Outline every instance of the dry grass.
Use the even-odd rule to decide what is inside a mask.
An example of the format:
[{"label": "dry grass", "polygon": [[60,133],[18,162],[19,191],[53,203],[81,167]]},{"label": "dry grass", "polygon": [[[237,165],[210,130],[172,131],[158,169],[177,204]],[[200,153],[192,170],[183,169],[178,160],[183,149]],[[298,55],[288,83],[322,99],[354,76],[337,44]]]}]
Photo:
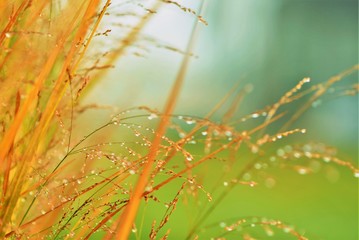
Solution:
[{"label": "dry grass", "polygon": [[[110,1],[102,2],[98,0],[76,1],[40,1],[19,0],[10,2],[0,1],[0,81],[1,135],[0,150],[1,172],[0,238],[23,239],[89,239],[94,233],[105,232],[104,239],[127,239],[131,233],[142,229],[134,224],[141,203],[150,201],[163,202],[156,194],[169,186],[176,189],[166,204],[167,210],[158,224],[154,221],[148,237],[154,240],[165,226],[185,192],[194,198],[203,192],[210,202],[212,198],[193,170],[210,161],[223,161],[223,152],[229,153],[225,160],[234,165],[236,157],[245,147],[256,157],[244,166],[244,170],[229,182],[229,186],[199,218],[188,235],[189,240],[195,238],[202,223],[236,184],[255,185],[256,181],[246,180],[246,174],[253,170],[270,166],[286,165],[302,174],[313,172],[309,161],[317,159],[347,167],[357,177],[359,173],[354,165],[335,156],[330,148],[312,143],[302,146],[298,144],[290,149],[279,149],[277,155],[268,162],[264,160],[269,146],[294,134],[304,134],[306,129],[290,129],[291,124],[299,118],[316,100],[348,75],[359,69],[355,66],[323,83],[307,87],[309,79],[305,78],[281,97],[277,102],[237,120],[235,113],[249,89],[236,86],[205,118],[174,114],[174,108],[182,86],[191,54],[185,54],[179,71],[163,111],[154,110],[147,106],[129,109],[116,114],[111,120],[79,139],[73,135],[74,120],[88,108],[80,105],[81,99],[101,78],[106,69],[111,68],[115,60],[122,56],[126,47],[131,46],[140,35],[142,28],[162,4],[171,4],[197,17],[200,22],[207,24],[200,14],[173,1],[156,1],[153,6],[148,7],[129,2],[110,5]],[[254,225],[263,228],[270,236],[274,234],[273,228],[285,229],[286,233],[300,239],[306,239],[291,227],[277,220],[243,218],[226,227],[226,232],[215,239],[222,239],[235,228]],[[109,14],[115,15],[121,23],[122,16],[133,16],[138,20],[136,26],[118,25],[124,29],[124,36],[107,36],[112,30],[101,24]],[[305,102],[295,113],[281,112],[282,107],[303,98]],[[238,126],[254,118],[265,118],[257,127],[240,131]],[[267,128],[283,116],[287,119],[282,128],[273,134],[267,133]],[[211,116],[231,101],[230,106],[220,122],[212,122]],[[194,27],[191,39],[185,52],[190,53],[196,37],[196,27]],[[357,86],[342,90],[343,95],[357,94]],[[194,154],[193,144],[203,147],[204,154]],[[242,239],[253,239],[249,233],[244,233]],[[130,13],[127,9],[131,3],[136,10]],[[162,240],[170,236],[170,231],[166,230]],[[304,163],[284,161],[288,159],[296,159]],[[103,44],[107,41],[121,44]],[[179,51],[171,47],[163,46],[169,49]]]}]

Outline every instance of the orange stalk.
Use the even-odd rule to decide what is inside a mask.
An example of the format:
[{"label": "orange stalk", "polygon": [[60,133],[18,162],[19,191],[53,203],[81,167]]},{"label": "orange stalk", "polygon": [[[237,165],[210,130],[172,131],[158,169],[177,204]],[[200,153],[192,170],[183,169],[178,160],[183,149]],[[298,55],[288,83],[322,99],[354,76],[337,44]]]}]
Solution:
[{"label": "orange stalk", "polygon": [[[178,73],[174,84],[169,95],[165,108],[158,127],[156,133],[153,143],[149,152],[147,161],[141,174],[138,180],[135,188],[130,198],[130,200],[124,211],[121,215],[118,221],[115,233],[115,239],[123,240],[128,239],[129,234],[136,217],[137,212],[146,186],[148,182],[151,172],[153,166],[158,153],[159,147],[162,141],[162,137],[165,133],[170,120],[170,115],[173,113],[175,105],[184,81],[185,75],[187,71],[189,60],[190,54],[186,54],[183,60]],[[196,21],[193,28],[187,48],[186,52],[190,53],[195,41],[197,31],[198,21]],[[107,234],[107,238],[110,238],[111,234]]]},{"label": "orange stalk", "polygon": [[[2,221],[0,236],[3,236],[5,225],[10,221],[12,213],[16,205],[23,186],[23,180],[26,176],[25,171],[29,171],[27,167],[33,160],[36,156],[37,150],[41,143],[39,141],[42,135],[46,133],[48,127],[58,103],[62,97],[66,85],[63,84],[63,79],[69,64],[70,64],[76,51],[76,46],[84,37],[89,26],[89,20],[95,12],[99,3],[99,0],[94,0],[89,3],[81,22],[80,27],[72,43],[71,48],[64,63],[62,71],[56,83],[55,87],[45,110],[35,131],[29,146],[26,150],[22,157],[21,162],[14,177],[11,194],[6,199],[4,207],[1,213]],[[66,37],[70,35],[72,28],[70,25],[68,31],[59,39],[58,44],[54,48],[39,76],[35,82],[33,88],[15,118],[8,132],[6,132],[4,138],[0,144],[0,161],[4,161],[7,154],[14,140],[23,120],[26,116],[31,105],[36,99],[37,95],[49,74],[60,52],[66,41]],[[74,20],[70,23],[75,24],[76,20],[80,15],[75,13]],[[78,11],[81,11],[81,6]]]},{"label": "orange stalk", "polygon": [[10,31],[15,24],[19,16],[24,10],[28,4],[31,2],[29,1],[23,1],[16,11],[10,18],[8,23],[4,29],[0,34],[0,44],[1,46],[5,38],[7,33]]}]

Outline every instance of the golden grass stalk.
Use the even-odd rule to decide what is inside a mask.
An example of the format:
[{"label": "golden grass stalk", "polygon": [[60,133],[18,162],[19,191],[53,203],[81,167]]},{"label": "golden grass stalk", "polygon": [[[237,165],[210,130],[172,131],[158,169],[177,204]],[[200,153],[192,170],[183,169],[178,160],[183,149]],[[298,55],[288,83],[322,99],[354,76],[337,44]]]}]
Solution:
[{"label": "golden grass stalk", "polygon": [[[157,155],[162,138],[166,131],[170,121],[170,117],[174,110],[176,102],[183,84],[186,72],[188,67],[190,56],[189,54],[192,50],[198,29],[198,22],[196,21],[193,28],[187,48],[186,52],[188,53],[184,57],[175,81],[166,103],[161,120],[157,129],[156,134],[151,147],[143,170],[139,178],[135,188],[130,199],[129,203],[126,207],[119,220],[118,226],[116,228],[116,232],[115,239],[127,239],[128,237],[137,213],[139,205],[141,200],[150,175]],[[202,6],[203,8],[203,1]]]},{"label": "golden grass stalk", "polygon": [[[100,231],[105,233],[104,239],[128,239],[136,223],[141,203],[151,201],[160,202],[157,193],[178,183],[177,190],[170,201],[162,219],[153,221],[153,226],[149,231],[149,238],[155,239],[164,231],[163,239],[170,237],[170,229],[164,229],[185,191],[196,199],[199,192],[203,192],[208,200],[212,199],[211,193],[206,190],[195,174],[195,170],[211,161],[222,160],[224,153],[228,153],[231,166],[236,163],[236,156],[245,147],[255,156],[243,166],[242,170],[232,182],[253,186],[257,183],[242,178],[269,154],[268,147],[292,135],[306,132],[301,128],[289,129],[290,125],[333,85],[359,69],[357,65],[325,82],[303,90],[302,86],[307,80],[301,81],[275,103],[238,119],[237,112],[248,91],[247,87],[241,88],[237,85],[203,118],[193,116],[173,114],[185,78],[198,29],[198,22],[206,23],[201,14],[174,1],[158,0],[149,9],[140,4],[136,5],[147,11],[141,15],[126,12],[117,14],[136,16],[139,21],[120,39],[121,43],[108,52],[100,52],[98,37],[106,37],[110,30],[103,30],[102,23],[111,9],[111,1],[90,0],[78,1],[17,0],[10,3],[0,1],[0,42],[0,99],[2,103],[0,119],[0,156],[1,172],[0,238],[63,239],[89,239]],[[117,114],[110,120],[81,138],[75,135],[75,118],[90,108],[99,109],[98,105],[80,106],[81,97],[98,83],[107,68],[141,37],[141,30],[162,4],[169,4],[197,17],[179,70],[162,112],[143,106],[125,110]],[[277,157],[279,161],[298,158],[305,161],[324,159],[325,163],[333,163],[347,168],[357,176],[359,171],[355,165],[338,157],[328,147],[318,151],[306,151],[299,145]],[[208,217],[234,187],[230,186],[198,217],[187,238],[195,237]],[[269,233],[273,232],[272,228],[287,229],[289,234],[303,240],[301,234],[279,221],[264,220],[255,223]],[[283,106],[309,96],[308,100],[293,114],[281,111]],[[263,121],[250,129],[238,130],[239,124],[259,117],[266,117]],[[285,164],[301,174],[311,172],[310,166],[301,163]],[[270,134],[265,131],[277,121],[289,116],[282,129]],[[214,114],[225,107],[233,99],[220,122],[211,121]],[[197,156],[189,145],[198,143],[204,147],[204,152]],[[245,224],[248,219],[241,219],[226,228],[228,232]],[[343,89],[344,94],[357,94],[357,84],[348,89]],[[119,130],[131,134],[119,140],[113,133]],[[155,129],[152,124],[158,116],[160,121]],[[179,134],[179,139],[170,134],[172,130]],[[244,234],[243,238],[251,238],[250,234]],[[167,49],[181,52],[166,45]]]}]

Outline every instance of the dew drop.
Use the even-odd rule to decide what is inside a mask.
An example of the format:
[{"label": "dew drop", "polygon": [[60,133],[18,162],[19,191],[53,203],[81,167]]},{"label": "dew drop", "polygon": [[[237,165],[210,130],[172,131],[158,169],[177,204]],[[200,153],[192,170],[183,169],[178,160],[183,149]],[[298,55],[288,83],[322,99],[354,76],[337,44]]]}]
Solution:
[{"label": "dew drop", "polygon": [[251,148],[251,152],[254,153],[258,153],[259,149],[258,146],[254,145],[252,145]]},{"label": "dew drop", "polygon": [[180,134],[179,132],[179,137],[182,138],[183,138],[187,135],[185,133],[181,132]]},{"label": "dew drop", "polygon": [[283,157],[285,155],[285,151],[282,149],[278,149],[277,151],[277,155],[281,157]]},{"label": "dew drop", "polygon": [[255,187],[256,183],[257,182],[253,182],[253,181],[249,183],[250,188],[251,187]]},{"label": "dew drop", "polygon": [[251,174],[250,173],[246,173],[243,175],[243,179],[246,180],[250,180],[251,178]]},{"label": "dew drop", "polygon": [[262,168],[262,164],[260,163],[256,163],[254,166],[254,168],[258,170]]},{"label": "dew drop", "polygon": [[200,133],[204,136],[205,136],[209,133],[206,131],[204,131]]},{"label": "dew drop", "polygon": [[306,143],[303,147],[303,150],[306,152],[310,152],[312,149],[311,145],[307,144]]},{"label": "dew drop", "polygon": [[186,124],[191,125],[195,123],[196,121],[192,119],[187,120],[186,121],[185,120]]},{"label": "dew drop", "polygon": [[6,31],[5,36],[7,38],[9,38],[13,35],[11,33],[7,32]]},{"label": "dew drop", "polygon": [[147,118],[150,120],[158,118],[157,114],[153,113],[151,113]]},{"label": "dew drop", "polygon": [[41,210],[41,214],[43,215],[47,212],[45,210]]},{"label": "dew drop", "polygon": [[222,228],[226,227],[226,223],[224,222],[220,222],[219,226]]},{"label": "dew drop", "polygon": [[297,170],[299,174],[304,175],[308,173],[308,170],[304,168],[300,168]]},{"label": "dew drop", "polygon": [[274,236],[274,233],[272,229],[271,229],[267,226],[265,229],[265,231],[268,237],[269,236],[271,237]]},{"label": "dew drop", "polygon": [[223,182],[223,184],[225,187],[228,186],[228,182],[224,181],[226,182]]},{"label": "dew drop", "polygon": [[131,169],[130,171],[129,169],[129,174],[134,175],[136,173],[135,170]]},{"label": "dew drop", "polygon": [[225,135],[228,137],[231,137],[232,136],[232,132],[230,131],[225,131]]},{"label": "dew drop", "polygon": [[115,118],[112,122],[114,125],[118,125],[119,123],[120,122],[116,119]]},{"label": "dew drop", "polygon": [[310,152],[306,152],[304,153],[306,157],[311,158],[312,158],[312,153]]},{"label": "dew drop", "polygon": [[359,171],[355,171],[354,174],[355,177],[358,178],[359,178]]},{"label": "dew drop", "polygon": [[315,108],[319,107],[321,104],[321,100],[317,100],[312,103],[312,107]]},{"label": "dew drop", "polygon": [[266,179],[265,182],[265,186],[268,188],[273,188],[274,187],[276,183],[275,179],[274,179],[270,177]]},{"label": "dew drop", "polygon": [[259,116],[259,114],[258,113],[254,113],[250,116],[253,118],[258,118]]},{"label": "dew drop", "polygon": [[233,231],[233,227],[226,227],[225,230],[228,231]]},{"label": "dew drop", "polygon": [[288,153],[292,152],[293,148],[291,147],[293,146],[287,145],[284,147],[284,151]]}]

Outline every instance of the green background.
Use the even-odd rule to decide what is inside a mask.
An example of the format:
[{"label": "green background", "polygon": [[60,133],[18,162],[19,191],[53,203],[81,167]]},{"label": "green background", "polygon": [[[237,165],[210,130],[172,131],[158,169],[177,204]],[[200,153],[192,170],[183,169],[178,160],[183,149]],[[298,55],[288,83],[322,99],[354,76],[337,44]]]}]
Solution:
[{"label": "green background", "polygon": [[[288,90],[305,77],[310,77],[313,84],[322,82],[358,63],[358,2],[345,0],[277,0],[273,1],[255,0],[224,0],[220,1],[208,1],[204,16],[210,25],[201,27],[194,54],[199,57],[192,59],[186,81],[175,112],[203,116],[240,80],[243,86],[250,83],[255,87],[240,108],[238,117],[256,110],[275,102]],[[218,222],[227,222],[247,216],[260,216],[281,220],[297,227],[298,230],[310,239],[354,240],[358,239],[358,181],[349,169],[333,164],[323,164],[319,172],[312,175],[300,175],[290,170],[272,168],[268,170],[275,176],[276,184],[274,188],[268,188],[260,184],[253,188],[246,186],[237,186],[221,203],[203,225],[215,223],[214,227],[200,235],[204,240],[222,233]],[[98,104],[114,104],[121,108],[139,105],[162,108],[183,56],[177,53],[153,47],[150,53],[142,59],[129,55],[119,60],[116,67],[85,101],[91,102],[94,98]],[[358,97],[346,96],[338,98],[329,96],[323,99],[318,107],[310,109],[292,126],[307,128],[307,134],[288,138],[284,144],[314,141],[337,147],[338,157],[358,165]],[[145,33],[154,35],[160,40],[184,50],[194,18],[173,6],[164,6],[145,29]],[[195,205],[185,205],[180,201],[167,226],[172,229],[168,239],[184,239],[188,231],[191,218],[197,214],[199,207]],[[144,215],[144,229],[150,229],[153,218],[160,219],[165,210],[163,204],[149,203],[140,210],[138,224]],[[203,184],[209,191],[219,176],[218,170],[220,166],[216,162],[197,169],[198,175],[204,175]],[[173,184],[159,194],[168,201],[175,195],[179,185]],[[346,78],[338,87],[351,85],[357,82],[357,72]],[[228,239],[241,239],[240,232],[235,232],[227,236]],[[264,239],[263,232],[258,228],[252,236]],[[285,235],[278,234],[268,239],[292,239]],[[239,160],[233,171],[238,171],[245,165]],[[141,239],[146,239],[149,231],[143,230]],[[290,106],[294,112],[301,103],[296,103]],[[204,195],[199,194],[202,204],[207,201]],[[251,158],[246,155],[238,159],[245,161]],[[191,3],[196,10],[198,2]],[[213,199],[219,195],[214,192]],[[223,185],[217,192],[224,190]],[[161,231],[159,235],[163,235],[166,231]],[[214,119],[221,119],[219,114]]]}]

